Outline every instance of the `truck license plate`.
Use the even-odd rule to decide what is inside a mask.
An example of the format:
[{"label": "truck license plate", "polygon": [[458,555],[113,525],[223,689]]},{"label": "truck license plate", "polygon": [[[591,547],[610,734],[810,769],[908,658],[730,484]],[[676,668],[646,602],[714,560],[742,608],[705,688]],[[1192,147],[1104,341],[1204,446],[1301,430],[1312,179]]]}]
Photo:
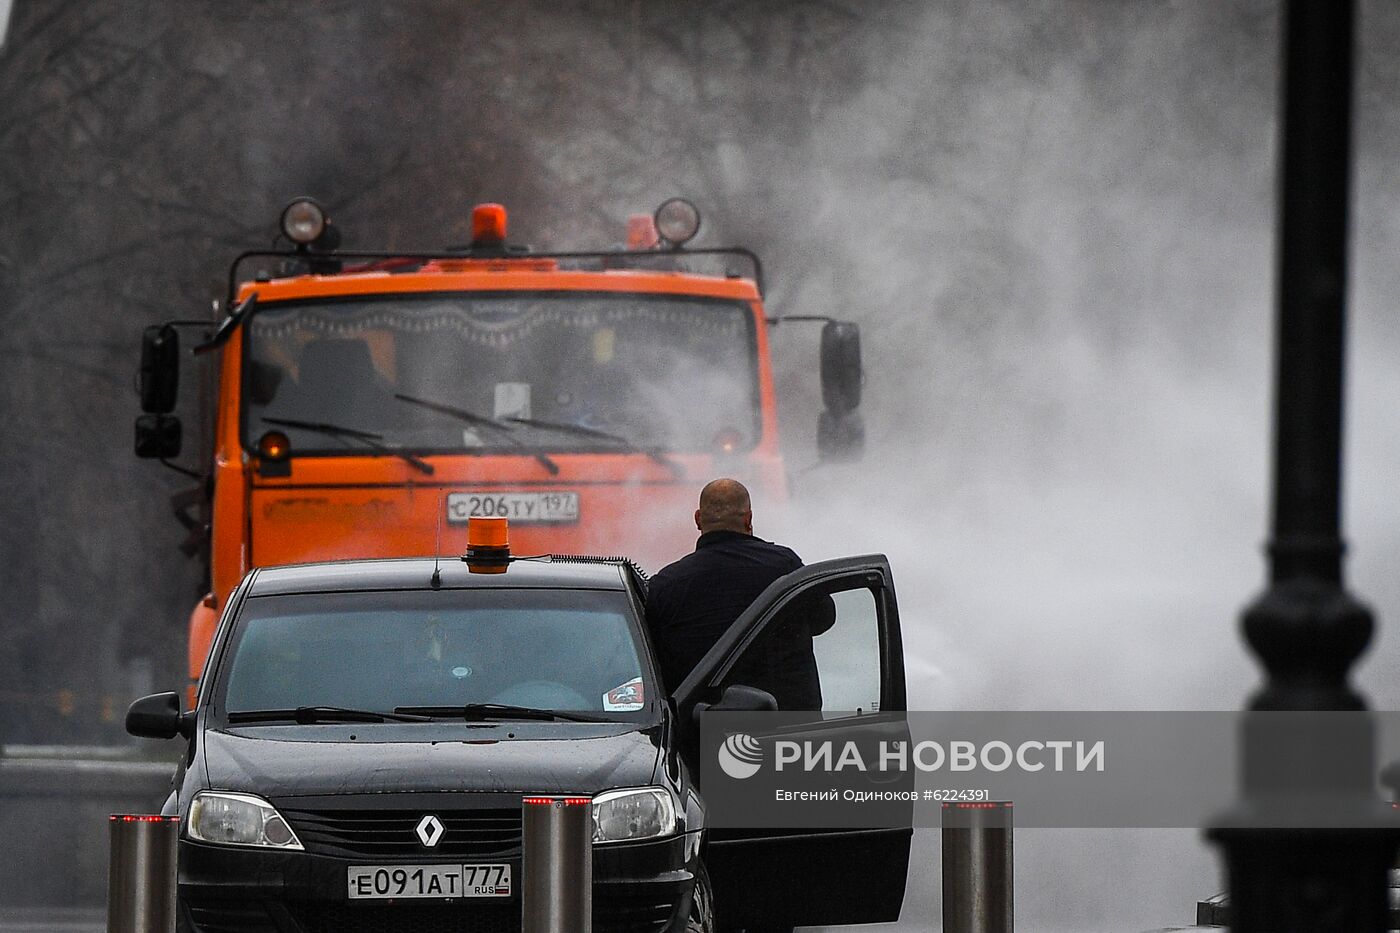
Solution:
[{"label": "truck license plate", "polygon": [[420,865],[348,866],[348,895],[350,899],[374,899],[472,897],[509,897],[511,893],[511,864],[461,864],[457,865]]},{"label": "truck license plate", "polygon": [[504,517],[515,523],[573,523],[579,520],[579,494],[575,492],[484,492],[480,493],[450,493],[447,500],[447,517],[450,523],[466,523],[471,517]]}]

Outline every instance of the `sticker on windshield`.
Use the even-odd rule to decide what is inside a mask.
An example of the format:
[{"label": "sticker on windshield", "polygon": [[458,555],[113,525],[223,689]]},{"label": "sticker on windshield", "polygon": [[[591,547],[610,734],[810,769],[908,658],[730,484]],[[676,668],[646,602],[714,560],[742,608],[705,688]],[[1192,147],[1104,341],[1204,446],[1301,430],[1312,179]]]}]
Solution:
[{"label": "sticker on windshield", "polygon": [[607,711],[635,711],[643,708],[645,704],[645,693],[642,678],[638,676],[603,694],[603,708]]},{"label": "sticker on windshield", "polygon": [[497,420],[516,418],[531,419],[531,384],[518,382],[500,382],[495,384],[493,417]]}]

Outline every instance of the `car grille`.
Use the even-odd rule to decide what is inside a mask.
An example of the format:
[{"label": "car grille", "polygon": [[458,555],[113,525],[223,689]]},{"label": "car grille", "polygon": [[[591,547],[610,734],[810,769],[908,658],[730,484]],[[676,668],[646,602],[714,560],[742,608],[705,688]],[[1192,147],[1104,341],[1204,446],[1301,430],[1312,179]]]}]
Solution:
[{"label": "car grille", "polygon": [[[279,810],[289,822],[307,851],[334,856],[400,859],[431,855],[433,859],[483,859],[519,857],[521,853],[522,821],[520,807],[458,810],[297,809],[280,805]],[[440,842],[430,850],[422,845],[415,830],[422,817],[430,812],[437,816],[445,827]]]},{"label": "car grille", "polygon": [[291,913],[304,933],[460,933],[466,929],[474,933],[519,933],[522,923],[519,900],[502,904],[403,904],[381,905],[343,904],[291,904]]},{"label": "car grille", "polygon": [[[514,899],[506,902],[359,904],[295,901],[286,905],[302,933],[433,933],[468,929],[475,933],[518,933],[522,924],[520,900]],[[596,933],[658,933],[667,927],[680,892],[675,884],[600,885],[593,904],[593,928]],[[213,900],[193,900],[185,905],[195,933],[277,933],[282,926],[274,922],[265,907],[257,902]]]},{"label": "car grille", "polygon": [[[475,933],[518,933],[522,924],[520,901],[497,904],[476,903],[371,905],[299,902],[289,905],[291,913],[304,933],[459,933],[462,929]],[[660,890],[650,891],[651,886],[638,885],[639,890],[594,902],[593,929],[596,933],[657,933],[665,928],[674,910],[674,900]]]},{"label": "car grille", "polygon": [[597,933],[655,933],[666,928],[679,898],[679,890],[676,884],[658,883],[654,884],[612,884],[595,886],[593,909],[593,930]]},{"label": "car grille", "polygon": [[278,933],[278,929],[262,904],[257,902],[225,900],[194,900],[185,903],[187,917],[194,930],[200,933]]}]

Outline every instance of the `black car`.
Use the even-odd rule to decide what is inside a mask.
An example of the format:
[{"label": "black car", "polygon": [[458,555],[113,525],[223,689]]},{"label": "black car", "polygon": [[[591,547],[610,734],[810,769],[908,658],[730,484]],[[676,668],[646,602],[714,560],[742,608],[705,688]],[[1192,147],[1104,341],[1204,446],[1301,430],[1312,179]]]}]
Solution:
[{"label": "black car", "polygon": [[194,709],[182,712],[176,693],[148,696],[131,705],[126,727],[136,735],[189,740],[164,812],[181,816],[178,868],[179,919],[184,930],[298,933],[521,929],[522,799],[532,795],[577,795],[593,803],[593,930],[608,931],[752,930],[897,920],[904,894],[911,830],[731,830],[709,827],[695,754],[698,726],[707,704],[719,709],[763,707],[765,694],[732,677],[794,599],[827,593],[837,606],[837,623],[813,643],[825,700],[813,729],[840,727],[839,710],[904,710],[905,694],[897,614],[888,564],[883,557],[852,558],[811,565],[774,583],[671,696],[661,688],[643,620],[645,578],[623,559],[556,558],[514,561],[490,574],[452,559],[375,560],[261,569],[249,574],[224,609]]}]

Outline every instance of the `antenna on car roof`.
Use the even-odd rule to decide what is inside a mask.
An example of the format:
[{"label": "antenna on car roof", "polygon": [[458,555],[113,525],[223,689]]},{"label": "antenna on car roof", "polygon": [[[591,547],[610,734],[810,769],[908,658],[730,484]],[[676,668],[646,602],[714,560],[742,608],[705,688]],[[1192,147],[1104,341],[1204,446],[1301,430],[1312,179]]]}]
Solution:
[{"label": "antenna on car roof", "polygon": [[434,570],[430,579],[430,587],[435,590],[441,588],[440,560],[441,544],[441,535],[444,507],[443,499],[440,493],[439,500],[439,507],[437,511],[436,537],[434,553]]}]

